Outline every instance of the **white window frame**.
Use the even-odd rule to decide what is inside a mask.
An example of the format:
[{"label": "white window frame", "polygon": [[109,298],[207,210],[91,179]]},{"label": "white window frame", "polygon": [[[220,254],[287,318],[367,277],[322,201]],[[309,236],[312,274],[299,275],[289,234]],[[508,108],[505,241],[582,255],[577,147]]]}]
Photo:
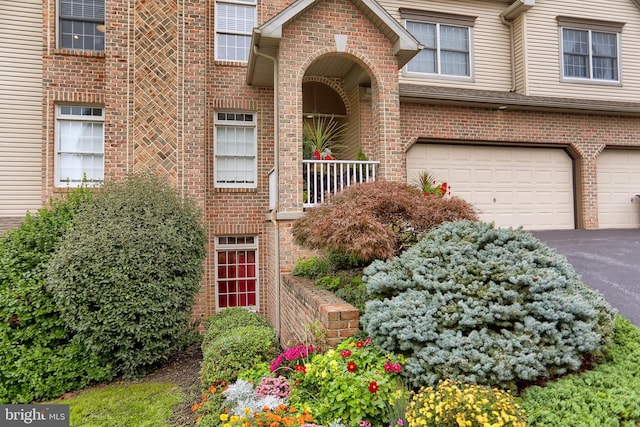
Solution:
[{"label": "white window frame", "polygon": [[[403,23],[406,29],[408,22],[429,25],[435,25],[436,37],[436,62],[435,60],[436,69],[433,73],[411,70],[411,60],[403,69],[403,74],[408,77],[452,79],[462,81],[473,81],[474,77],[473,31],[476,17],[436,12],[429,12],[402,8],[400,10]],[[466,52],[468,64],[468,73],[465,75],[442,73],[442,51],[449,51],[441,48],[441,30],[442,26],[466,29],[468,43]]]},{"label": "white window frame", "polygon": [[[220,252],[239,251],[254,251],[255,255],[255,276],[250,280],[255,280],[255,292],[256,304],[243,306],[238,304],[234,307],[241,307],[249,310],[258,312],[260,307],[260,288],[259,265],[258,235],[248,235],[234,236],[230,236],[217,236],[215,239],[215,287],[214,291],[215,297],[215,306],[217,311],[232,307],[228,303],[226,307],[220,307],[219,300],[219,286],[221,281],[218,276],[218,255]],[[228,242],[229,238],[236,241],[232,243]],[[236,296],[240,293],[237,289]],[[238,243],[237,240],[243,240]],[[248,241],[250,239],[253,241]]]},{"label": "white window frame", "polygon": [[[257,188],[257,116],[256,112],[248,111],[214,111],[214,188]],[[221,152],[221,137],[218,135],[221,128],[253,128],[253,146],[251,155],[231,155]],[[223,180],[219,175],[221,169],[220,164],[222,159],[234,157],[241,159],[252,159],[253,182],[243,182]],[[228,120],[219,118],[219,114],[240,115],[252,115],[252,121]]]},{"label": "white window frame", "polygon": [[[104,135],[104,129],[105,111],[104,106],[86,105],[68,105],[56,105],[55,112],[55,155],[54,170],[55,176],[54,185],[57,187],[80,186],[78,185],[94,186],[102,184],[104,180],[104,158],[105,154]],[[67,122],[82,123],[102,123],[102,151],[62,151],[62,139],[60,125]],[[61,176],[62,166],[62,156],[70,154],[90,156],[102,155],[102,175],[101,179],[74,180]],[[89,115],[63,114],[63,108],[74,108],[91,109],[93,111],[97,109],[101,110],[101,116]]]},{"label": "white window frame", "polygon": [[[559,47],[560,69],[560,81],[574,83],[591,83],[609,85],[621,85],[622,81],[621,47],[620,36],[624,23],[603,21],[559,16],[557,18],[559,29]],[[587,44],[588,51],[587,55],[588,61],[588,77],[583,77],[569,76],[565,75],[564,30],[570,30],[586,32],[588,41]],[[617,74],[616,79],[606,79],[594,77],[594,70],[592,37],[594,32],[615,35],[616,39],[616,68]]]},{"label": "white window frame", "polygon": [[[216,0],[214,10],[214,25],[215,29],[214,44],[214,61],[225,61],[247,63],[249,58],[250,52],[247,52],[247,58],[233,58],[221,57],[222,49],[219,48],[220,44],[220,35],[224,34],[229,35],[247,36],[250,42],[252,35],[253,27],[257,27],[257,0]],[[223,5],[221,4],[232,6],[253,6],[253,26],[250,31],[240,31],[224,30],[220,31],[217,24],[220,17],[220,10],[219,5]]]},{"label": "white window frame", "polygon": [[[66,49],[83,51],[104,52],[105,39],[104,35],[105,31],[105,17],[99,18],[71,15],[62,15],[62,0],[57,0],[56,11],[56,46],[61,49]],[[86,25],[95,25],[95,30],[100,33],[102,33],[102,47],[98,49],[79,47],[63,46],[63,37],[62,22],[65,21],[80,23]],[[106,11],[106,0],[102,0],[104,4],[102,9]],[[77,34],[76,38],[83,35],[81,34]]]}]

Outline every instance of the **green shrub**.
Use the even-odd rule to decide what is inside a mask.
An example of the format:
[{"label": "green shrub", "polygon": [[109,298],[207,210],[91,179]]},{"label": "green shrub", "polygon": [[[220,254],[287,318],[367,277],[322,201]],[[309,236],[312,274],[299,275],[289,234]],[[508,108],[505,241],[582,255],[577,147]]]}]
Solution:
[{"label": "green shrub", "polygon": [[526,427],[524,415],[511,395],[507,392],[498,389],[448,380],[443,380],[433,387],[425,387],[420,389],[418,393],[414,395],[408,408],[406,416],[411,426],[439,427],[479,426]]},{"label": "green shrub", "polygon": [[50,258],[70,226],[75,215],[91,201],[91,191],[82,187],[67,193],[64,197],[52,201],[50,209],[42,208],[33,215],[29,214],[19,227],[7,233],[4,239],[0,239],[0,403],[24,403],[58,396],[66,391],[86,385],[94,380],[110,379],[110,368],[101,364],[85,347],[81,341],[73,341],[73,335],[61,318],[52,295],[46,289],[45,274]]},{"label": "green shrub", "polygon": [[229,383],[237,379],[239,373],[264,362],[269,362],[276,356],[278,348],[275,331],[271,327],[257,326],[247,326],[231,329],[211,340],[203,350],[203,360],[200,372],[202,383],[205,388],[222,383]]},{"label": "green shrub", "polygon": [[443,225],[400,256],[387,262],[377,261],[365,269],[364,281],[373,300],[367,302],[363,322],[365,330],[382,349],[405,354],[409,358],[406,371],[412,385],[433,385],[440,379],[449,378],[513,388],[517,382],[555,376],[579,369],[586,354],[601,352],[610,342],[613,331],[613,311],[600,294],[586,287],[563,256],[559,255],[524,230],[496,229],[491,224],[462,221]]},{"label": "green shrub", "polygon": [[604,363],[578,375],[570,375],[549,383],[543,387],[535,386],[527,388],[523,393],[521,405],[527,414],[529,423],[537,427],[574,426],[579,427],[622,426],[640,426],[640,330],[627,320],[617,316],[615,326],[614,342],[606,352]]},{"label": "green shrub", "polygon": [[267,319],[259,315],[244,308],[238,307],[234,307],[226,309],[207,318],[205,322],[205,334],[202,347],[204,353],[210,342],[234,329],[247,326],[271,327]]},{"label": "green shrub", "polygon": [[311,257],[308,259],[299,259],[293,270],[293,275],[307,278],[314,281],[314,283],[318,288],[329,290],[337,296],[358,309],[363,312],[368,296],[366,292],[366,288],[362,281],[362,269],[358,262],[343,256],[333,253],[329,253],[321,257]]},{"label": "green shrub", "polygon": [[476,213],[469,203],[456,197],[446,198],[425,196],[419,189],[406,184],[380,181],[353,186],[330,198],[328,202],[312,209],[294,223],[292,231],[296,243],[308,248],[324,250],[346,255],[361,262],[369,262],[375,259],[389,259],[417,242],[420,237],[437,226],[445,222],[465,219],[476,220]]},{"label": "green shrub", "polygon": [[77,216],[74,226],[51,260],[47,272],[49,285],[65,321],[92,353],[113,364],[117,372],[129,376],[137,376],[164,361],[177,346],[188,326],[195,295],[199,289],[204,260],[206,239],[198,211],[191,200],[182,198],[165,180],[152,175],[133,175],[124,180],[106,184],[90,206]]}]

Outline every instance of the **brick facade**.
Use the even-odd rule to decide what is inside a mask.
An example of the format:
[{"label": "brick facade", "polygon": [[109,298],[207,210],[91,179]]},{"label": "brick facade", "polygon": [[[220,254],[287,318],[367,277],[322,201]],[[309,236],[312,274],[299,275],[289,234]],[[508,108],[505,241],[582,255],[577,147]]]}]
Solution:
[{"label": "brick facade", "polygon": [[[501,111],[479,108],[400,103],[399,66],[392,41],[350,0],[318,1],[284,25],[278,52],[279,85],[275,88],[251,86],[246,83],[247,63],[214,61],[214,0],[106,0],[106,46],[104,52],[84,52],[56,49],[55,1],[43,1],[43,65],[43,201],[58,190],[54,189],[55,135],[55,106],[63,102],[105,106],[105,176],[114,180],[134,171],[150,169],[165,174],[184,196],[192,197],[203,210],[209,241],[205,273],[193,316],[199,320],[215,311],[215,237],[230,235],[249,235],[258,237],[260,296],[260,311],[275,325],[283,326],[286,340],[300,339],[293,326],[300,326],[299,309],[291,300],[293,292],[290,281],[279,278],[292,270],[298,257],[309,254],[294,245],[291,234],[292,217],[302,215],[302,82],[311,81],[325,82],[344,98],[350,117],[356,117],[361,148],[370,159],[380,161],[379,178],[405,181],[406,152],[418,139],[480,143],[538,144],[567,146],[577,165],[579,227],[597,228],[596,155],[606,146],[640,146],[640,122],[637,118],[564,113]],[[257,189],[214,189],[214,116],[215,111],[251,111],[257,116]],[[371,87],[347,87],[340,77],[308,74],[310,67],[334,58],[350,61],[367,76]],[[280,196],[278,217],[269,213],[269,172],[275,167],[274,140],[276,122],[279,135]],[[277,15],[293,1],[259,2],[257,13],[259,26]],[[347,36],[345,51],[339,51],[334,38],[336,34]],[[327,322],[346,320],[327,315]],[[278,101],[278,111],[274,113],[274,94]]]},{"label": "brick facade", "polygon": [[597,115],[499,110],[431,105],[401,104],[403,150],[404,154],[418,138],[443,142],[452,141],[486,144],[505,143],[516,145],[521,144],[533,144],[543,146],[566,146],[578,170],[576,193],[578,219],[577,228],[594,229],[598,228],[598,216],[597,171],[596,164],[597,156],[606,146],[621,147],[637,147],[640,143],[640,119],[633,117],[621,117]]}]

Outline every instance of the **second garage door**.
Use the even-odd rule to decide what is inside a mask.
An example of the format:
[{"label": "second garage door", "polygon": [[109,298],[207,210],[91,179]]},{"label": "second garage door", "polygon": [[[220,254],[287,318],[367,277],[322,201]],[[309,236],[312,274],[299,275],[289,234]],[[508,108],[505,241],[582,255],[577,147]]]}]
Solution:
[{"label": "second garage door", "polygon": [[533,230],[552,229],[575,229],[573,183],[573,162],[562,148],[513,147],[499,146],[480,146],[456,144],[415,144],[407,154],[407,178],[409,183],[416,183],[419,175],[425,171],[433,173],[439,181],[446,181],[452,186],[452,194],[472,203],[480,213],[480,220],[493,221],[499,227],[520,227]]},{"label": "second garage door", "polygon": [[613,149],[609,148],[604,150],[598,157],[597,161],[598,173],[598,192],[599,228],[635,228],[640,227],[640,198],[635,195],[640,194],[640,151],[636,150]]}]

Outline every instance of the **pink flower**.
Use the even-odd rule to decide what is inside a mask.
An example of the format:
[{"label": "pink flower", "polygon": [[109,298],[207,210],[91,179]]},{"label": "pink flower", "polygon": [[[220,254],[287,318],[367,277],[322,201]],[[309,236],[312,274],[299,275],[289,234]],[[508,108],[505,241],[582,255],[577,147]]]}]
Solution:
[{"label": "pink flower", "polygon": [[369,337],[367,338],[366,339],[364,343],[365,346],[368,346],[371,342],[371,338]]},{"label": "pink flower", "polygon": [[342,351],[341,351],[340,355],[342,358],[346,358],[350,356],[351,356],[352,352],[349,350],[344,350]]},{"label": "pink flower", "polygon": [[384,365],[384,370],[389,373],[394,371],[394,365],[389,361],[387,361]]},{"label": "pink flower", "polygon": [[401,365],[396,363],[392,366],[393,372],[398,373],[400,373],[402,371],[402,367]]}]

